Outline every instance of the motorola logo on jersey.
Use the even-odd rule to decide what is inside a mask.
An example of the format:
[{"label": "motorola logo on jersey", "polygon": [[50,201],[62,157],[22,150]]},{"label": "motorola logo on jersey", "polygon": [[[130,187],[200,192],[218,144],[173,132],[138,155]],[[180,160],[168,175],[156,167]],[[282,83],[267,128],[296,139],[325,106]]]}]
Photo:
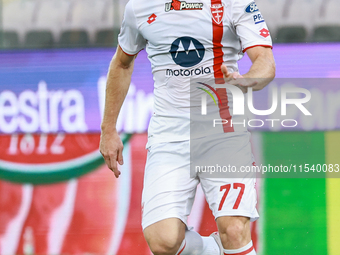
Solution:
[{"label": "motorola logo on jersey", "polygon": [[190,69],[174,69],[176,70],[171,69],[167,69],[166,72],[166,77],[177,76],[188,76],[199,75],[210,74],[211,72],[211,71],[210,67],[200,67],[202,68]]},{"label": "motorola logo on jersey", "polygon": [[195,38],[189,37],[182,37],[178,38],[172,43],[170,51],[173,60],[176,64],[181,66],[184,67],[191,67],[196,65],[202,61],[205,53],[205,49],[202,43],[201,43],[197,40]]}]

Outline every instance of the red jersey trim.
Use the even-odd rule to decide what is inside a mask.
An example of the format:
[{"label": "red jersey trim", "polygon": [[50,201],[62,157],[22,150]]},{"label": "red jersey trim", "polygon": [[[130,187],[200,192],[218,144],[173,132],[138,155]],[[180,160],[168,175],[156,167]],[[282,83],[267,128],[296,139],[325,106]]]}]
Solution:
[{"label": "red jersey trim", "polygon": [[186,241],[183,247],[179,252],[177,255],[180,255],[182,253],[186,246]]},{"label": "red jersey trim", "polygon": [[131,56],[136,56],[140,51],[135,54],[129,54],[124,51],[120,45],[119,46],[119,47],[126,55]]},{"label": "red jersey trim", "polygon": [[[222,71],[221,70],[221,66],[223,63],[223,58],[224,54],[222,49],[223,47],[222,43],[223,33],[223,21],[219,24],[216,23],[212,16],[212,29],[213,51],[214,57],[213,62],[213,66],[215,81],[215,83],[219,84],[223,84],[225,83]],[[216,90],[221,99],[222,104],[218,103],[219,109],[219,113],[221,118],[229,122],[223,124],[223,131],[226,133],[230,132],[234,132],[234,128],[231,125],[232,116],[231,115],[229,109],[227,92],[225,88],[218,88]],[[222,5],[222,0],[211,0],[211,4],[212,6],[216,4],[218,5]]]},{"label": "red jersey trim", "polygon": [[[212,16],[212,24],[213,36],[212,40],[213,44],[213,52],[214,56],[213,63],[213,67],[215,79],[216,80],[215,82],[219,84],[224,84],[223,75],[222,71],[221,70],[221,66],[223,63],[223,56],[224,54],[222,48],[223,46],[221,42],[223,37],[223,21],[219,24],[216,23]],[[222,4],[221,0],[211,0],[211,5],[217,4],[222,5]]]},{"label": "red jersey trim", "polygon": [[271,48],[272,50],[273,46],[269,45],[254,45],[249,47],[248,47],[243,50],[242,52],[245,53],[248,49],[253,48],[258,46],[263,47]]},{"label": "red jersey trim", "polygon": [[254,247],[253,246],[251,247],[245,251],[239,253],[235,253],[231,254],[224,253],[224,255],[246,255],[250,253],[250,252],[254,250]]}]

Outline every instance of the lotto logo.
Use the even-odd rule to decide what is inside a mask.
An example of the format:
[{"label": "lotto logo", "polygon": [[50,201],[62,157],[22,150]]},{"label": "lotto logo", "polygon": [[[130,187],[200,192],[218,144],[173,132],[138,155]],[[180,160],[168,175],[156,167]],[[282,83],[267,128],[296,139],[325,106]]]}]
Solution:
[{"label": "lotto logo", "polygon": [[154,22],[155,21],[157,16],[155,14],[151,14],[153,15],[150,15],[147,22],[150,24]]},{"label": "lotto logo", "polygon": [[268,29],[264,28],[259,31],[261,36],[265,38],[267,38],[270,34]]}]

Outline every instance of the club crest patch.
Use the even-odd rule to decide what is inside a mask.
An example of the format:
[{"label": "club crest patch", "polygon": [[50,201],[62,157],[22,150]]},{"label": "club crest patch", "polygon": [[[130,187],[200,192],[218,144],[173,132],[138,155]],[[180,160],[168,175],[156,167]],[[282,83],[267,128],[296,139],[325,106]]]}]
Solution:
[{"label": "club crest patch", "polygon": [[221,24],[222,20],[223,20],[224,12],[224,8],[223,4],[215,4],[210,7],[211,11],[212,17],[215,23],[220,24]]}]

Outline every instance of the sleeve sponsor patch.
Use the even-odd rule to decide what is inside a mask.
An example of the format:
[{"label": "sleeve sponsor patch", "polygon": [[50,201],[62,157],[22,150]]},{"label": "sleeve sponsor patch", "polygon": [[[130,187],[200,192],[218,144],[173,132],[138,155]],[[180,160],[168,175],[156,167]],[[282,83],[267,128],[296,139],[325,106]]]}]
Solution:
[{"label": "sleeve sponsor patch", "polygon": [[253,19],[255,24],[259,24],[260,23],[265,22],[265,21],[262,16],[260,12],[259,14],[257,14],[253,15]]},{"label": "sleeve sponsor patch", "polygon": [[254,13],[258,11],[259,11],[259,10],[255,2],[251,2],[245,9],[245,12],[248,13]]}]

